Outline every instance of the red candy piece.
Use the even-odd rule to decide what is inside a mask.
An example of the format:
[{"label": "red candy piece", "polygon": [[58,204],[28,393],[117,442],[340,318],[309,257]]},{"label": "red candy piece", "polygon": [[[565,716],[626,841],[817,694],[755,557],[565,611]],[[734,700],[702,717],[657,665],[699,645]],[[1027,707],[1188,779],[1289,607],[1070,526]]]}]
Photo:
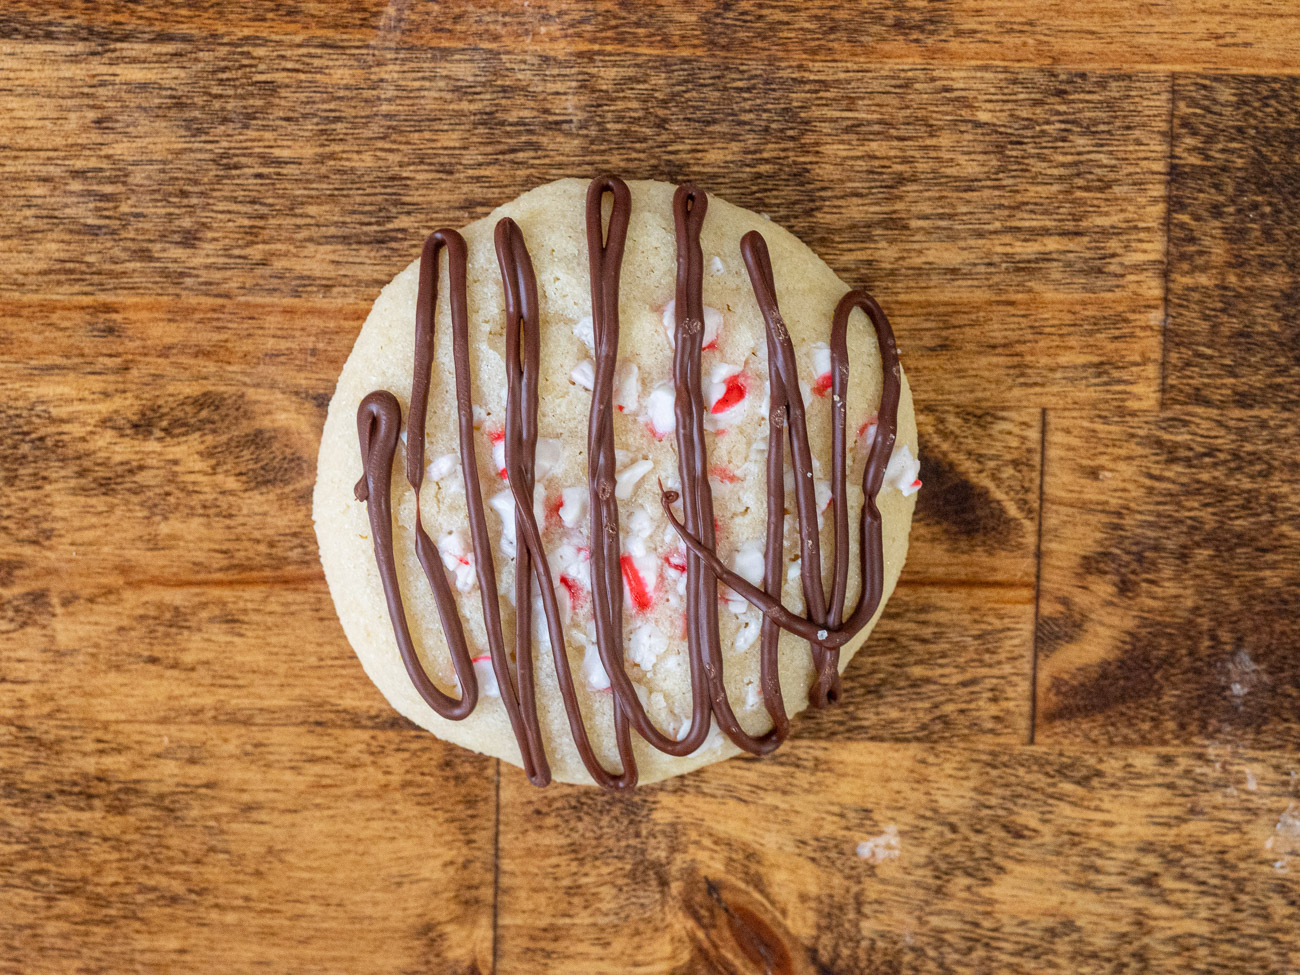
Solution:
[{"label": "red candy piece", "polygon": [[624,582],[632,602],[635,608],[642,611],[650,609],[653,599],[645,581],[636,567],[632,555],[624,554],[619,558]]},{"label": "red candy piece", "polygon": [[559,580],[561,584],[565,589],[568,595],[571,609],[577,609],[582,603],[585,597],[585,592],[581,584],[576,580],[566,575],[561,575]]},{"label": "red candy piece", "polygon": [[731,484],[738,483],[742,480],[732,469],[725,465],[718,464],[711,467],[709,472],[710,477],[720,482]]},{"label": "red candy piece", "polygon": [[725,378],[725,392],[712,404],[711,413],[716,415],[724,413],[735,406],[744,399],[747,389],[743,372]]},{"label": "red candy piece", "polygon": [[832,388],[832,374],[828,372],[817,377],[812,391],[819,397],[825,397]]}]

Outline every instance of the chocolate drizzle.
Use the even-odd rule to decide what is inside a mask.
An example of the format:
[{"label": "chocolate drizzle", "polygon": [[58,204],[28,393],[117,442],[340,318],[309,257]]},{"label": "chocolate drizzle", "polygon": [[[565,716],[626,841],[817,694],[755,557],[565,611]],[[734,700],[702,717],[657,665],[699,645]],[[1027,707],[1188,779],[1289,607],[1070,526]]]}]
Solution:
[{"label": "chocolate drizzle", "polygon": [[[687,630],[692,688],[691,728],[680,741],[654,727],[624,666],[622,567],[615,482],[614,391],[619,339],[619,280],[631,209],[630,189],[617,177],[601,177],[589,186],[586,207],[595,361],[588,439],[588,484],[591,512],[591,585],[598,654],[611,683],[614,731],[622,771],[605,770],[591,745],[568,658],[556,593],[533,508],[537,431],[540,316],[535,275],[521,229],[508,217],[497,223],[495,241],[505,297],[507,388],[504,465],[514,502],[516,618],[513,663],[507,651],[475,454],[468,341],[465,240],[454,230],[437,230],[424,244],[419,275],[414,364],[405,472],[416,497],[416,552],[433,594],[461,690],[457,699],[435,687],[416,657],[398,585],[391,516],[391,472],[402,415],[391,392],[373,391],[358,407],[358,432],[364,471],[355,496],[367,502],[374,547],[399,652],[417,693],[442,717],[459,721],[475,708],[479,691],[464,629],[437,546],[423,528],[418,498],[424,475],[424,430],[433,358],[439,251],[446,248],[461,466],[491,664],[529,781],[544,787],[551,779],[537,712],[532,636],[532,580],[536,573],[557,678],[576,748],[592,779],[608,790],[632,789],[638,781],[631,730],[669,756],[687,756],[703,744],[713,719],[737,746],[758,756],[773,751],[790,733],[778,672],[778,643],[783,629],[809,641],[816,675],[808,702],[822,708],[839,700],[839,651],[868,623],[882,599],[884,576],[881,519],[876,500],[895,439],[901,376],[892,330],[877,303],[863,291],[849,291],[836,306],[831,335],[833,555],[829,595],[823,585],[812,459],[793,345],[779,309],[766,241],[755,231],[743,236],[741,250],[766,327],[770,395],[766,535],[762,588],[736,575],[717,555],[704,419],[701,364],[704,324],[700,235],[707,209],[706,193],[690,184],[677,188],[673,205],[677,247],[676,310],[673,369],[680,492],[660,490],[663,510],[687,548]],[[885,377],[876,430],[863,473],[864,504],[859,529],[860,597],[845,619],[849,558],[846,407],[848,377],[847,326],[853,309],[865,311],[876,332]],[[762,611],[759,684],[773,728],[758,737],[744,732],[726,696],[718,618],[719,581]],[[807,617],[790,612],[780,602],[784,563],[784,452],[789,436]],[[606,194],[613,198],[608,226],[602,214]],[[683,518],[672,508],[681,498]]]}]

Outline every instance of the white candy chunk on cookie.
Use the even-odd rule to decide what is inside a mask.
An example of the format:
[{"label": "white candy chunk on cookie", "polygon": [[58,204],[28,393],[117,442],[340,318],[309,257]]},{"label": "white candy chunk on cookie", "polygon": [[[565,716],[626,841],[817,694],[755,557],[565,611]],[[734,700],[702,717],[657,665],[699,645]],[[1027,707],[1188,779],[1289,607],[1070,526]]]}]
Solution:
[{"label": "white candy chunk on cookie", "polygon": [[462,593],[468,592],[475,586],[477,579],[474,563],[474,556],[465,536],[461,532],[452,531],[445,534],[437,543],[441,560],[448,571],[452,573],[456,587]]},{"label": "white candy chunk on cookie", "polygon": [[585,316],[576,321],[573,327],[573,332],[576,338],[583,342],[589,351],[594,353],[595,346],[594,335],[594,322],[592,316]]},{"label": "white candy chunk on cookie", "polygon": [[589,686],[594,690],[601,691],[609,689],[610,685],[610,680],[600,659],[597,647],[594,642],[589,642],[586,647],[583,663],[583,674]]},{"label": "white candy chunk on cookie", "polygon": [[562,489],[559,516],[565,526],[571,528],[576,527],[582,523],[586,516],[589,503],[589,493],[587,488],[577,487],[571,487]]},{"label": "white candy chunk on cookie", "polygon": [[503,538],[508,539],[512,546],[515,540],[514,498],[512,492],[508,489],[497,493],[489,499],[489,504],[497,513],[501,521]]},{"label": "white candy chunk on cookie", "polygon": [[708,413],[705,418],[705,428],[709,430],[719,430],[738,421],[744,416],[749,398],[748,392],[750,381],[740,366],[722,363],[715,366],[711,373],[710,382],[704,392]]},{"label": "white candy chunk on cookie", "polygon": [[653,469],[653,462],[648,459],[644,459],[631,464],[616,473],[615,495],[617,499],[624,500],[630,498],[638,482]]},{"label": "white candy chunk on cookie", "polygon": [[629,531],[635,538],[644,539],[649,537],[653,528],[653,523],[649,512],[643,507],[638,507],[628,516],[627,523]]},{"label": "white candy chunk on cookie", "polygon": [[507,474],[505,454],[505,434],[503,430],[496,430],[489,433],[489,438],[491,443],[493,464],[500,478],[507,479]]},{"label": "white candy chunk on cookie", "polygon": [[629,660],[646,671],[650,671],[667,647],[667,640],[657,627],[650,623],[643,623],[633,629],[628,642],[627,655]]},{"label": "white candy chunk on cookie", "polygon": [[440,481],[457,470],[459,466],[459,460],[456,454],[450,453],[433,458],[429,462],[426,469],[427,476],[434,481]]},{"label": "white candy chunk on cookie", "polygon": [[553,438],[538,438],[535,453],[535,480],[541,480],[545,478],[561,463],[563,456],[563,444],[561,440]]},{"label": "white candy chunk on cookie", "polygon": [[621,412],[632,413],[637,409],[639,399],[639,368],[635,362],[624,362],[619,364],[615,372],[614,406]]},{"label": "white candy chunk on cookie", "polygon": [[817,343],[812,346],[811,356],[814,379],[812,390],[816,395],[824,397],[831,390],[833,381],[830,347],[824,343]]},{"label": "white candy chunk on cookie", "polygon": [[500,698],[500,691],[490,655],[485,654],[471,658],[476,678],[481,694],[487,697]]},{"label": "white candy chunk on cookie", "polygon": [[[716,348],[723,321],[722,312],[715,308],[705,305],[703,309],[704,316],[702,344],[703,349],[710,350]],[[662,318],[664,327],[671,344],[675,345],[676,323],[676,306],[674,297],[665,305]]]},{"label": "white candy chunk on cookie", "polygon": [[716,256],[713,256],[710,263],[711,272],[716,275],[723,274],[725,271],[725,267],[720,257]]},{"label": "white candy chunk on cookie", "polygon": [[571,380],[578,386],[589,391],[594,390],[594,363],[587,358],[578,363],[570,373]]},{"label": "white candy chunk on cookie", "polygon": [[[741,577],[755,586],[762,586],[764,574],[764,549],[757,541],[749,540],[744,543],[732,558],[732,569]],[[749,605],[746,599],[727,589],[726,604],[728,609],[737,615],[744,614]]]},{"label": "white candy chunk on cookie", "polygon": [[661,440],[675,431],[676,421],[674,408],[675,392],[672,384],[664,382],[655,386],[646,397],[645,410],[645,420],[655,438]]},{"label": "white candy chunk on cookie", "polygon": [[919,477],[920,467],[919,460],[913,457],[908,445],[903,445],[894,451],[885,470],[883,486],[897,488],[905,497],[914,494],[922,486]]},{"label": "white candy chunk on cookie", "polygon": [[758,639],[761,634],[761,620],[749,618],[744,620],[734,639],[734,648],[736,652],[742,652],[749,649]]}]

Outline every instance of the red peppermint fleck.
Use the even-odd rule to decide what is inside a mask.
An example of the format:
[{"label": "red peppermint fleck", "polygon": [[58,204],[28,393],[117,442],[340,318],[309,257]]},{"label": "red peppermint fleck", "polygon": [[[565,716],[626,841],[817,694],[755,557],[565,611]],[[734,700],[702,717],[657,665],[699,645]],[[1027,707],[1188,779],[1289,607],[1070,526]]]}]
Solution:
[{"label": "red peppermint fleck", "polygon": [[472,663],[476,663],[490,660],[491,658],[489,654],[484,654],[470,658]]},{"label": "red peppermint fleck", "polygon": [[744,399],[747,391],[745,378],[743,373],[739,373],[726,378],[724,393],[711,405],[711,413],[716,415],[724,413],[735,406]]},{"label": "red peppermint fleck", "polygon": [[817,377],[812,391],[819,397],[825,397],[832,388],[832,374],[828,372]]},{"label": "red peppermint fleck", "polygon": [[923,486],[922,482],[919,478],[913,481],[911,487],[915,489],[919,489]]},{"label": "red peppermint fleck", "polygon": [[859,428],[858,433],[858,438],[861,439],[869,430],[877,425],[878,419],[877,415],[872,415],[865,420]]},{"label": "red peppermint fleck", "polygon": [[718,463],[710,468],[710,477],[720,482],[730,484],[739,483],[742,479],[729,467]]},{"label": "red peppermint fleck", "polygon": [[685,573],[687,569],[685,553],[679,550],[666,555],[663,560],[666,565],[671,568],[680,573]]},{"label": "red peppermint fleck", "polygon": [[505,437],[504,430],[493,430],[489,432],[489,438],[491,443],[496,444],[504,441]]},{"label": "red peppermint fleck", "polygon": [[561,575],[559,580],[561,584],[565,589],[567,593],[571,609],[577,609],[582,603],[585,596],[585,591],[580,583],[567,575]]},{"label": "red peppermint fleck", "polygon": [[620,562],[623,578],[632,602],[635,608],[642,611],[647,610],[651,607],[653,599],[644,579],[636,567],[632,556],[624,553],[620,558]]},{"label": "red peppermint fleck", "polygon": [[546,507],[546,514],[545,519],[547,526],[551,526],[560,520],[560,511],[563,505],[563,495],[557,493],[552,500],[548,500]]}]

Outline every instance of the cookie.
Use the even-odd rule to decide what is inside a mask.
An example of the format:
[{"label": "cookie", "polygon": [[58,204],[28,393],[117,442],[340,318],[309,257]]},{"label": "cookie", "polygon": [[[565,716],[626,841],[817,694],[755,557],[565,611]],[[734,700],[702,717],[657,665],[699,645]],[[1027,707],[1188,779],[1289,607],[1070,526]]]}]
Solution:
[{"label": "cookie", "polygon": [[448,741],[519,764],[536,785],[555,780],[621,789],[670,777],[739,753],[768,754],[787,737],[793,713],[838,700],[841,674],[878,620],[903,566],[920,470],[911,398],[885,314],[866,293],[850,290],[805,244],[769,220],[691,187],[604,177],[590,184],[566,178],[533,190],[464,228],[433,233],[419,258],[382,290],[345,365],[324,424],[313,513],[324,569],[344,630],[370,678],[400,713]]}]

